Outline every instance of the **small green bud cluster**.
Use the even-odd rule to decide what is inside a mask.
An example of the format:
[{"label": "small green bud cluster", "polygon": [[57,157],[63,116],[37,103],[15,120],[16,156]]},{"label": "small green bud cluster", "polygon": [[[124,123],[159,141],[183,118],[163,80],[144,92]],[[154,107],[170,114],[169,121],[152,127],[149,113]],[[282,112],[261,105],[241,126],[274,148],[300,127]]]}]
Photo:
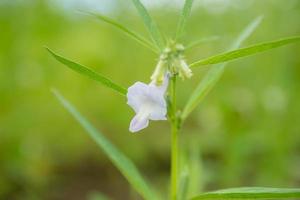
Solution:
[{"label": "small green bud cluster", "polygon": [[172,42],[169,43],[168,47],[165,48],[161,54],[157,65],[151,77],[151,80],[157,85],[161,85],[164,79],[165,74],[170,71],[170,75],[173,76],[179,75],[179,77],[183,79],[183,80],[191,77],[192,76],[192,72],[189,67],[184,58],[184,46],[180,44],[176,43],[172,41]]}]

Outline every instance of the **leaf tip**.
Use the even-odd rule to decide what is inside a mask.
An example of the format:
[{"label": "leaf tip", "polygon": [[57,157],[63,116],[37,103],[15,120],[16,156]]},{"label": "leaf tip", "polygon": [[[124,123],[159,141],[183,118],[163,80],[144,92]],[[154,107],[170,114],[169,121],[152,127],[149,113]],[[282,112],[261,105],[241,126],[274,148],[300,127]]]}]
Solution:
[{"label": "leaf tip", "polygon": [[45,45],[43,45],[43,49],[44,48],[47,50],[49,50],[49,47]]},{"label": "leaf tip", "polygon": [[259,16],[258,15],[257,20],[261,20],[260,21],[264,19],[265,17],[265,15],[263,14]]},{"label": "leaf tip", "polygon": [[59,92],[56,88],[52,87],[51,87],[50,90],[53,95],[57,97],[61,94]]},{"label": "leaf tip", "polygon": [[53,54],[53,51],[47,46],[45,45],[43,46],[48,53]]}]

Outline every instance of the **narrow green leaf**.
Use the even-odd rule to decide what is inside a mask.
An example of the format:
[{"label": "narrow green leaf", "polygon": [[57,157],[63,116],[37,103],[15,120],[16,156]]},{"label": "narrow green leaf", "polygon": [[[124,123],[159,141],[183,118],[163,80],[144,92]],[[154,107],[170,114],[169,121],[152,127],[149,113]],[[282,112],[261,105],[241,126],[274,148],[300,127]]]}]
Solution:
[{"label": "narrow green leaf", "polygon": [[257,199],[285,199],[290,198],[294,199],[296,198],[300,198],[300,189],[292,188],[276,188],[254,187],[244,187],[242,188],[235,188],[220,190],[201,194],[198,196],[191,199],[194,200],[211,200],[215,199],[222,200],[228,200]]},{"label": "narrow green leaf", "polygon": [[210,36],[212,37],[202,38],[193,42],[189,44],[185,47],[186,50],[190,49],[202,44],[215,41],[219,39],[221,37],[217,36]]},{"label": "narrow green leaf", "polygon": [[[189,113],[191,113],[193,109],[197,106],[213,87],[217,82],[223,73],[225,67],[227,63],[223,63],[215,66],[211,69],[198,85],[192,94],[183,110],[181,117],[182,117],[182,121],[187,117]],[[262,17],[258,17],[245,28],[240,35],[232,45],[229,49],[235,49],[239,47],[242,43],[242,42],[248,38],[260,23],[262,19]]]},{"label": "narrow green leaf", "polygon": [[124,26],[112,19],[108,17],[104,16],[100,14],[92,13],[87,13],[94,16],[98,19],[107,23],[113,26],[122,31],[130,37],[138,42],[152,51],[156,53],[158,53],[158,49],[149,41],[143,37],[131,30]]},{"label": "narrow green leaf", "polygon": [[188,161],[189,171],[192,176],[191,175],[189,184],[188,193],[188,197],[191,197],[196,195],[201,191],[203,190],[203,185],[205,185],[205,179],[203,169],[202,159],[201,150],[199,145],[200,143],[198,139],[192,138],[194,139],[190,139],[188,144],[189,144],[188,148],[189,152],[189,156]]},{"label": "narrow green leaf", "polygon": [[124,175],[128,181],[137,192],[143,197],[148,200],[157,199],[154,194],[145,181],[132,161],[128,158],[119,150],[99,131],[84,117],[80,114],[74,106],[69,102],[56,90],[51,90],[57,98],[64,107],[77,121],[87,132],[89,135],[105,153],[113,163],[120,171]]},{"label": "narrow green leaf", "polygon": [[252,55],[269,50],[279,47],[283,46],[300,41],[300,36],[297,36],[293,37],[285,38],[274,41],[257,44],[244,48],[239,49],[227,52],[207,58],[193,63],[189,66],[194,67],[204,65],[222,63],[222,62],[226,62],[240,58]]},{"label": "narrow green leaf", "polygon": [[188,168],[189,167],[185,166],[180,175],[179,179],[178,196],[178,200],[184,200],[186,199],[189,185],[189,175]]},{"label": "narrow green leaf", "polygon": [[147,11],[143,4],[139,1],[141,0],[132,0],[132,1],[139,13],[151,36],[152,40],[156,43],[157,47],[161,50],[164,48],[164,41],[162,36],[158,28],[158,27]]},{"label": "narrow green leaf", "polygon": [[46,47],[47,51],[58,61],[71,69],[94,80],[95,80],[112,89],[123,95],[126,95],[127,91],[125,88],[113,82],[109,79],[84,66],[69,60],[53,52],[53,51]]},{"label": "narrow green leaf", "polygon": [[256,29],[260,24],[262,21],[264,17],[263,16],[259,16],[250,23],[241,33],[233,43],[229,50],[234,50],[240,47],[243,42],[251,36],[251,35]]},{"label": "narrow green leaf", "polygon": [[178,39],[182,36],[185,30],[186,26],[187,19],[190,15],[193,2],[193,0],[185,0],[185,3],[180,17],[179,22],[177,27],[176,36],[175,38]]}]

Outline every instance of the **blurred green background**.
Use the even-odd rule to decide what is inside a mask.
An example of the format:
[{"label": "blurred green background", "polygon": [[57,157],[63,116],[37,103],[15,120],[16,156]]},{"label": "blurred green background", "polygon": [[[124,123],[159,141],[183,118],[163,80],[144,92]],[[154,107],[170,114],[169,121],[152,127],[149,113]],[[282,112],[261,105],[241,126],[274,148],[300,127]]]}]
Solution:
[{"label": "blurred green background", "polygon": [[[168,191],[169,161],[169,128],[166,122],[151,123],[149,128],[137,134],[133,134],[128,131],[128,125],[134,113],[126,104],[126,99],[101,85],[71,71],[53,59],[44,49],[45,45],[73,60],[90,67],[127,87],[137,81],[149,82],[149,78],[156,63],[156,56],[114,28],[80,12],[81,11],[95,11],[112,17],[134,30],[146,35],[147,33],[130,0],[0,0],[0,200],[28,200],[49,199],[53,200],[74,199],[86,199],[97,191],[109,196],[113,199],[140,199],[129,187],[126,181],[83,130],[50,93],[50,87],[55,87],[101,130],[115,144],[136,163],[143,173],[161,191]],[[219,83],[191,116],[184,125],[180,141],[185,150],[200,151],[202,155],[194,157],[194,166],[200,166],[201,171],[195,172],[199,177],[200,182],[199,191],[226,187],[249,186],[300,187],[300,45],[296,44],[233,62],[228,67],[226,72]],[[195,40],[211,36],[220,36],[219,40],[205,44],[186,52],[188,62],[224,51],[242,29],[257,16],[264,15],[264,21],[245,45],[300,34],[300,0],[195,0],[195,5],[191,16],[183,43],[187,44]],[[183,0],[144,0],[152,15],[166,35],[173,35]],[[179,83],[179,103],[182,107],[193,89],[209,68],[195,69],[193,79]]]}]

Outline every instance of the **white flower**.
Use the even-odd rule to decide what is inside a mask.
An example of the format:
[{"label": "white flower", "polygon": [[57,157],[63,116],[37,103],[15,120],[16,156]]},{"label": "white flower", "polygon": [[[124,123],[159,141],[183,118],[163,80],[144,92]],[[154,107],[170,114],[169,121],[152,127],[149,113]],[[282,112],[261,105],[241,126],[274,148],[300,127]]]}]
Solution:
[{"label": "white flower", "polygon": [[149,123],[149,120],[166,120],[167,108],[167,104],[165,100],[164,95],[168,86],[168,78],[166,75],[163,82],[162,86],[157,86],[153,81],[148,85],[141,82],[137,82],[128,88],[127,99],[127,104],[132,107],[136,114],[131,121],[129,129],[132,132],[136,132],[147,127]]}]

